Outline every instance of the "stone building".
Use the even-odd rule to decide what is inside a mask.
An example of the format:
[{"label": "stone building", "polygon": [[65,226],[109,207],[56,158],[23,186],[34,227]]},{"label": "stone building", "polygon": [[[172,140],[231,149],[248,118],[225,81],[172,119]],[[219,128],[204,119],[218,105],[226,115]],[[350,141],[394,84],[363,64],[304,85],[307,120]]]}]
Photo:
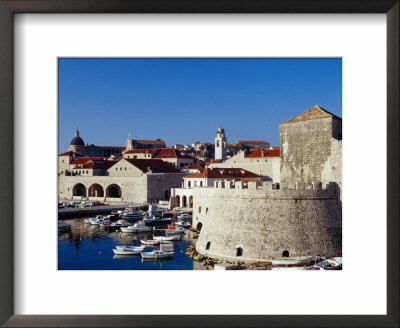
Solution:
[{"label": "stone building", "polygon": [[255,181],[259,182],[262,181],[262,177],[258,175],[240,168],[207,168],[203,169],[200,169],[196,172],[187,175],[183,177],[182,188],[171,188],[171,202],[173,207],[184,207],[193,208],[193,188],[200,187],[210,187],[214,186],[215,181],[223,180],[224,182],[229,183],[232,181],[243,181],[246,186],[249,181]]},{"label": "stone building", "polygon": [[182,168],[186,166],[190,165],[194,163],[194,159],[191,157],[186,155],[182,155],[177,149],[173,148],[163,148],[159,149],[155,148],[153,149],[137,149],[129,150],[124,152],[123,157],[129,159],[159,159],[163,161],[168,163],[177,168]]},{"label": "stone building", "polygon": [[170,189],[181,185],[182,178],[185,174],[181,173],[170,165],[160,160],[154,159],[121,159],[118,161],[102,161],[90,160],[83,163],[81,168],[74,168],[75,173],[72,175],[59,175],[59,186],[58,191],[59,200],[88,200],[112,203],[140,203],[158,200],[170,200]]},{"label": "stone building", "polygon": [[93,144],[85,144],[83,140],[80,136],[78,129],[77,129],[74,137],[71,141],[68,150],[69,151],[81,156],[98,157],[109,157],[113,155],[118,156],[122,155],[125,150],[140,149],[157,148],[165,148],[166,146],[165,142],[161,139],[151,140],[132,140],[129,136],[126,142],[126,146],[97,146]]},{"label": "stone building", "polygon": [[228,159],[223,163],[212,163],[207,166],[210,168],[242,168],[246,170],[263,176],[263,181],[272,181],[276,183],[280,181],[280,148],[275,148],[273,149],[255,149],[248,151],[241,151],[235,155]]},{"label": "stone building", "polygon": [[304,181],[309,187],[313,181],[320,181],[324,183],[336,182],[341,189],[342,175],[342,119],[320,107],[316,106],[280,124],[281,163],[280,174],[280,180],[288,183],[292,188],[299,181]]}]

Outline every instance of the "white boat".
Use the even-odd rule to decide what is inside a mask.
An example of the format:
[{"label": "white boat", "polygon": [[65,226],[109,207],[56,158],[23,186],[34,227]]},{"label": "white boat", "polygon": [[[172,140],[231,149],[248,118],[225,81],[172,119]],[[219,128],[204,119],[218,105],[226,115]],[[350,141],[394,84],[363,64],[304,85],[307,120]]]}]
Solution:
[{"label": "white boat", "polygon": [[141,245],[156,245],[160,244],[160,241],[158,240],[140,240]]},{"label": "white boat", "polygon": [[138,249],[130,248],[126,248],[122,249],[113,249],[114,254],[119,255],[136,255],[142,253],[143,249],[137,248]]},{"label": "white boat", "polygon": [[145,224],[150,226],[161,225],[171,223],[171,218],[169,218],[157,217],[153,215],[154,216],[146,216],[143,220]]},{"label": "white boat", "polygon": [[145,232],[148,231],[152,231],[152,228],[147,226],[143,224],[136,223],[136,224],[126,227],[121,227],[121,231],[124,233]]},{"label": "white boat", "polygon": [[175,225],[179,227],[185,228],[189,228],[191,226],[190,223],[188,223],[184,221],[179,221],[175,222]]},{"label": "white boat", "polygon": [[131,225],[132,225],[132,224],[125,220],[121,219],[115,222],[117,226],[118,225],[120,227],[127,227]]},{"label": "white boat", "polygon": [[161,258],[172,257],[174,254],[174,252],[166,252],[162,250],[154,250],[151,252],[142,252],[141,255],[143,259],[156,259]]},{"label": "white boat", "polygon": [[154,236],[153,238],[154,240],[163,241],[171,241],[180,240],[181,236],[179,235],[173,235],[171,236]]},{"label": "white boat", "polygon": [[182,220],[184,219],[188,220],[192,219],[192,215],[187,213],[183,213],[183,214],[177,216],[177,218]]},{"label": "white boat", "polygon": [[326,259],[316,264],[315,266],[322,268],[324,270],[340,270],[342,267],[342,258],[340,257],[333,257],[335,258]]},{"label": "white boat", "polygon": [[120,250],[125,249],[131,249],[140,250],[138,249],[142,250],[146,247],[144,246],[137,246],[131,245],[125,244],[127,245],[116,245],[115,248]]},{"label": "white boat", "polygon": [[141,220],[143,216],[144,215],[142,211],[137,211],[133,210],[135,211],[127,211],[123,213],[122,214],[122,218],[126,220]]},{"label": "white boat", "polygon": [[102,215],[98,215],[94,218],[90,218],[89,221],[89,223],[92,225],[99,225],[99,224],[104,222],[105,220],[103,216]]},{"label": "white boat", "polygon": [[174,229],[169,229],[165,230],[166,236],[181,235],[185,233],[186,231],[187,230],[181,227],[177,227]]},{"label": "white boat", "polygon": [[272,264],[275,265],[304,265],[308,264],[313,260],[313,256],[311,255],[308,256],[286,257],[275,258],[271,259]]}]

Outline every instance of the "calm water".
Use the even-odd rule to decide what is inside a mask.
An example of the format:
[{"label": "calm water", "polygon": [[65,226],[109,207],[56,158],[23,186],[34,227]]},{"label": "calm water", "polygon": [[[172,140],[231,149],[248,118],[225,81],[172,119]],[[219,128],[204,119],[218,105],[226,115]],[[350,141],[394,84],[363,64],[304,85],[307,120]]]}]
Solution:
[{"label": "calm water", "polygon": [[[70,219],[63,221],[71,225],[71,232],[58,234],[58,269],[61,270],[183,270],[204,269],[201,265],[194,264],[192,259],[186,256],[184,252],[186,247],[193,242],[185,235],[181,241],[174,241],[174,249],[175,253],[173,258],[154,260],[147,260],[143,261],[140,255],[126,256],[115,256],[112,250],[116,245],[129,244],[140,245],[140,239],[151,239],[152,232],[136,234],[129,234],[117,232],[109,232],[102,227],[86,225],[82,219]],[[163,231],[155,231],[155,235],[163,235]],[[143,251],[150,251],[155,248],[149,246]]]}]

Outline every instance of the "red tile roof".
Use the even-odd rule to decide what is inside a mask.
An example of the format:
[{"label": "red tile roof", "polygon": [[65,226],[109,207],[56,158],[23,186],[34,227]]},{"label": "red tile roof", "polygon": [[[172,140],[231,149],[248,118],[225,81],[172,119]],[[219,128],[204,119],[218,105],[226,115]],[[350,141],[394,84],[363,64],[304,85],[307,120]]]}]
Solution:
[{"label": "red tile roof", "polygon": [[280,149],[278,148],[276,149],[263,149],[265,150],[258,149],[250,151],[250,153],[246,154],[245,152],[245,158],[254,158],[273,157],[280,157]]},{"label": "red tile roof", "polygon": [[113,161],[90,161],[82,165],[83,170],[84,169],[97,169],[106,170],[112,166],[117,162]]},{"label": "red tile roof", "polygon": [[198,163],[195,163],[187,167],[187,169],[198,169],[200,170],[204,168],[205,166],[205,164],[203,163],[196,162]]},{"label": "red tile roof", "polygon": [[149,168],[153,173],[179,173],[179,170],[176,169],[169,164],[159,159],[124,159],[127,161],[131,164],[133,165],[143,172],[149,172]]},{"label": "red tile roof", "polygon": [[232,179],[261,178],[262,176],[256,174],[240,168],[215,168],[211,169],[207,168],[200,172],[189,174],[183,178],[209,178],[228,179]]},{"label": "red tile roof", "polygon": [[58,155],[60,156],[72,156],[75,154],[71,151],[67,151],[69,152],[65,152]]},{"label": "red tile roof", "polygon": [[150,144],[161,145],[165,145],[165,142],[162,140],[158,139],[156,140],[133,140],[136,142],[142,144]]},{"label": "red tile roof", "polygon": [[157,152],[159,150],[154,148],[153,148],[150,148],[146,149],[136,149],[130,150],[125,152],[125,154],[138,154],[136,153],[144,154],[149,153],[153,154]]},{"label": "red tile roof", "polygon": [[95,160],[93,161],[98,160],[103,160],[103,158],[101,157],[82,157],[77,159],[76,159],[71,162],[70,164],[73,165],[80,164],[84,164],[88,162],[88,161]]},{"label": "red tile roof", "polygon": [[153,158],[157,159],[174,158],[180,158],[182,157],[179,151],[173,148],[162,148],[157,150],[160,150],[155,154]]}]

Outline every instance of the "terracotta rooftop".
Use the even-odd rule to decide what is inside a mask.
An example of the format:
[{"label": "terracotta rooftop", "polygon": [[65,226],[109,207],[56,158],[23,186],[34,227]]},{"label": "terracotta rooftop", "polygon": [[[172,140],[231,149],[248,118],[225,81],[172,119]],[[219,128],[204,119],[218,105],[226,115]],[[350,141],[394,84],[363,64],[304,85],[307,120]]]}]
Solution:
[{"label": "terracotta rooftop", "polygon": [[83,157],[76,159],[71,162],[70,164],[73,165],[80,164],[84,164],[88,162],[89,161],[103,160],[103,158],[101,157]]},{"label": "terracotta rooftop", "polygon": [[136,167],[144,173],[149,171],[149,169],[154,173],[178,173],[180,172],[169,164],[159,159],[126,159],[125,157],[124,161],[125,160]]},{"label": "terracotta rooftop", "polygon": [[97,169],[106,170],[115,164],[115,161],[90,161],[82,165],[83,170],[84,169]]},{"label": "terracotta rooftop", "polygon": [[317,105],[300,114],[288,120],[281,123],[279,124],[284,124],[295,123],[310,120],[325,118],[334,118],[342,120],[342,119],[334,114],[329,112],[321,107]]},{"label": "terracotta rooftop", "polygon": [[276,149],[269,149],[261,150],[259,149],[253,150],[246,154],[245,152],[245,158],[253,158],[272,157],[280,157],[280,149],[278,148]]},{"label": "terracotta rooftop", "polygon": [[162,140],[158,139],[156,140],[132,140],[135,142],[142,144],[152,144],[161,145],[165,145],[165,142]]},{"label": "terracotta rooftop", "polygon": [[207,178],[230,179],[239,179],[248,178],[252,179],[257,178],[261,178],[262,176],[256,174],[240,168],[215,168],[211,169],[207,168],[197,173],[193,173],[186,176],[183,178]]},{"label": "terracotta rooftop", "polygon": [[77,154],[71,151],[69,151],[59,154],[59,156],[76,156]]}]

